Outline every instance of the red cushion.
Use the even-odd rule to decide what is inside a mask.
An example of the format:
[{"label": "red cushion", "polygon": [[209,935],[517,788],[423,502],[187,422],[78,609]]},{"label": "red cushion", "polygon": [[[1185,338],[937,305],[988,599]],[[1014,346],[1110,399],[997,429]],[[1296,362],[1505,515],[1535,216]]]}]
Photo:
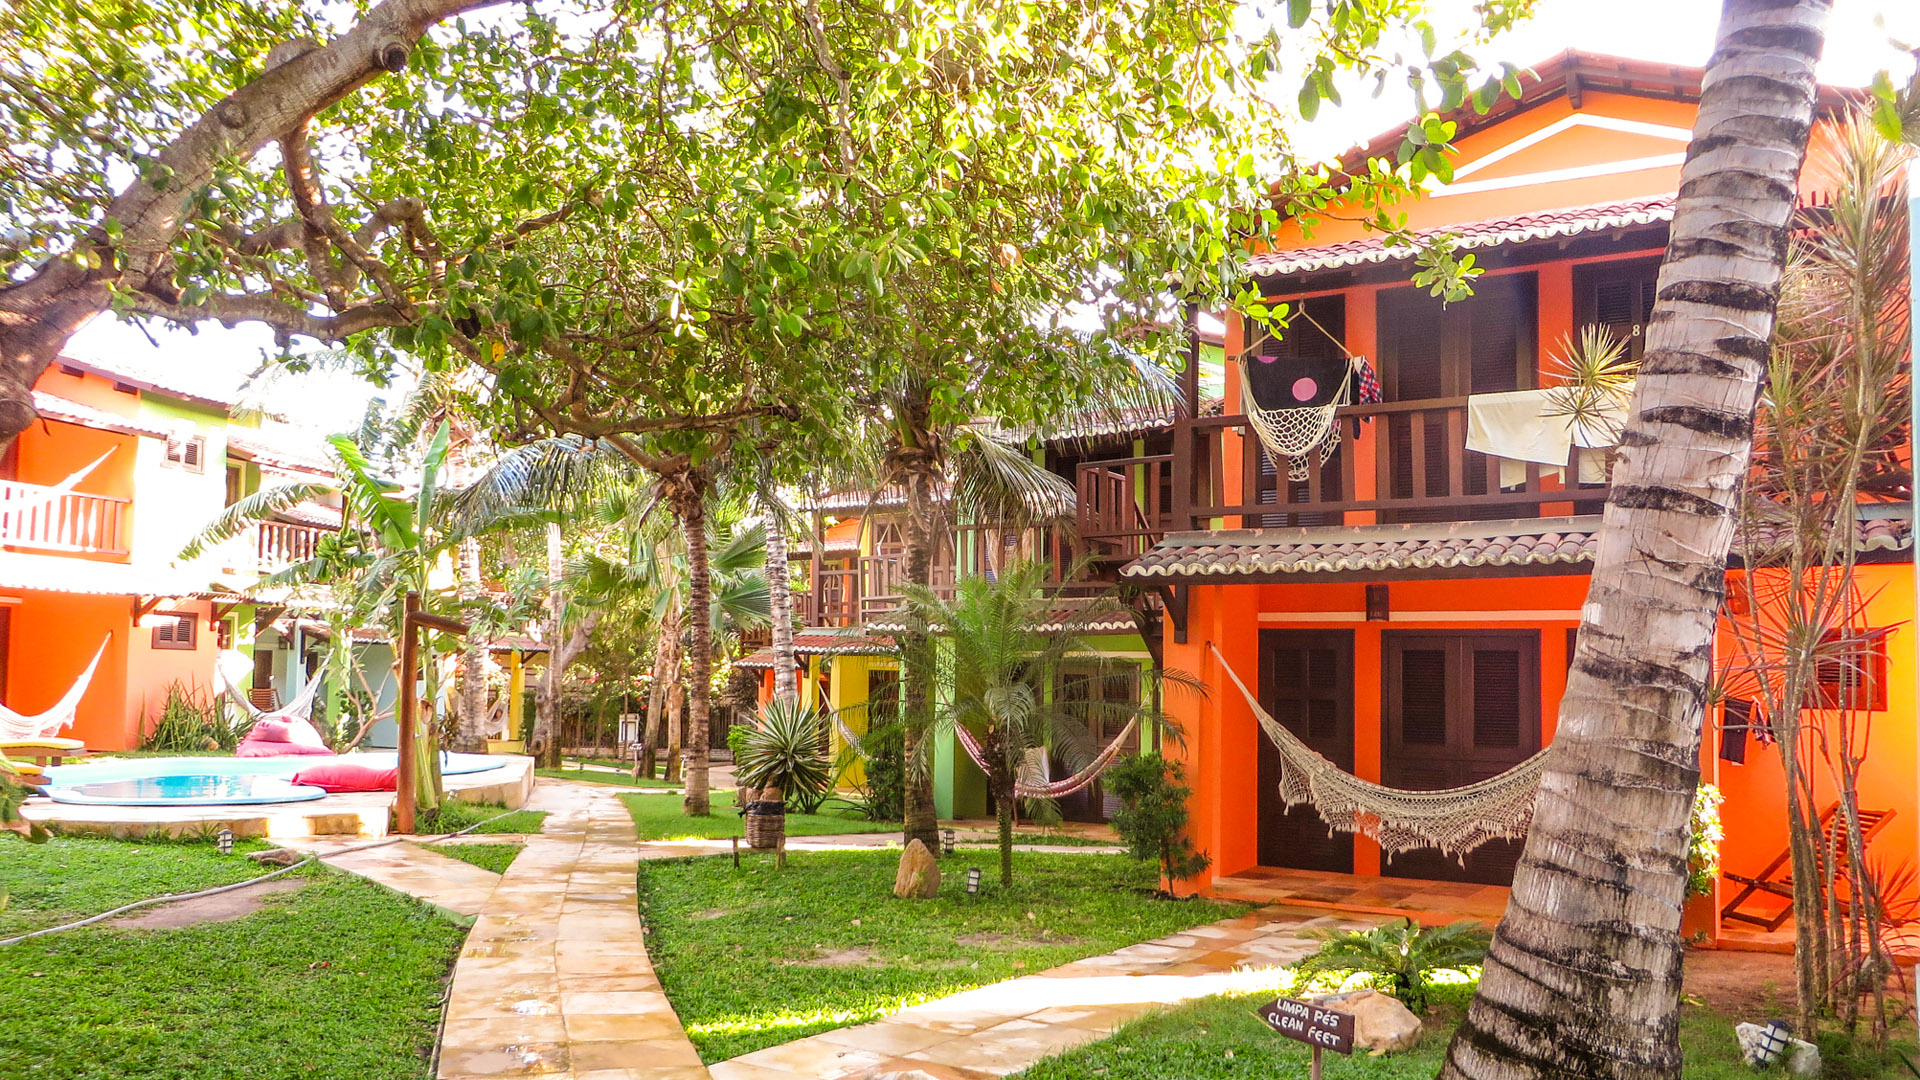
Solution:
[{"label": "red cushion", "polygon": [[302,769],[291,778],[294,784],[316,786],[332,793],[394,791],[397,787],[397,768],[381,769],[345,762],[333,762]]},{"label": "red cushion", "polygon": [[235,750],[235,756],[239,758],[256,758],[290,756],[334,756],[331,751],[323,747],[313,747],[294,743],[263,741],[254,739],[251,734],[238,744]]}]

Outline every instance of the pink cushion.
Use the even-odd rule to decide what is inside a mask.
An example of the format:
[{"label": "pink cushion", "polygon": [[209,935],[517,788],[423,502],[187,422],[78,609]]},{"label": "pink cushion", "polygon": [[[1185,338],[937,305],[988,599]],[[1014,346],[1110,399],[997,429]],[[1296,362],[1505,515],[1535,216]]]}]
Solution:
[{"label": "pink cushion", "polygon": [[289,718],[285,723],[287,734],[287,741],[293,744],[327,750],[324,738],[309,720],[297,718]]},{"label": "pink cushion", "polygon": [[235,756],[241,758],[258,758],[288,756],[333,756],[332,752],[323,746],[317,747],[282,741],[272,741],[258,737],[260,728],[268,726],[274,722],[264,722],[256,726],[236,747]]},{"label": "pink cushion", "polygon": [[283,721],[271,720],[261,720],[253,725],[246,737],[247,741],[266,743],[288,743],[292,741],[289,724]]},{"label": "pink cushion", "polygon": [[294,784],[316,786],[333,793],[394,791],[397,787],[397,768],[381,769],[345,762],[333,762],[302,769],[291,778]]}]

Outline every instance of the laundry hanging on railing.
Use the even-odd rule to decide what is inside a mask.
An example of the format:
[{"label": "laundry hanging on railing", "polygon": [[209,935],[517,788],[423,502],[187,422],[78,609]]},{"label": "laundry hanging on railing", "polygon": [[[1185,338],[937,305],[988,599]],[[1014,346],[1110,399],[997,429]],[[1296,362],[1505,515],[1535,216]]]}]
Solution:
[{"label": "laundry hanging on railing", "polygon": [[1363,780],[1342,769],[1305,744],[1266,711],[1215,646],[1208,644],[1224,671],[1245,698],[1261,728],[1279,753],[1281,778],[1278,792],[1288,807],[1309,803],[1331,829],[1364,835],[1376,841],[1389,856],[1422,847],[1437,848],[1457,858],[1491,840],[1523,837],[1531,823],[1540,781],[1552,747],[1491,778],[1458,788],[1418,791],[1393,788]]},{"label": "laundry hanging on railing", "polygon": [[[1042,798],[1057,799],[1073,793],[1090,784],[1113,763],[1128,739],[1137,728],[1138,718],[1133,718],[1120,732],[1088,765],[1070,776],[1057,781],[1047,781],[1040,773],[1041,767],[1032,760],[1032,750],[1023,758],[1022,767],[1015,783],[1015,794],[1022,798]],[[957,737],[971,759],[984,772],[991,772],[982,749],[965,725],[956,725]]]},{"label": "laundry hanging on railing", "polygon": [[71,724],[76,717],[79,705],[101,660],[110,641],[110,636],[102,642],[95,655],[65,695],[49,709],[39,714],[22,714],[0,704],[0,736],[8,740],[29,740],[50,737]]},{"label": "laundry hanging on railing", "polygon": [[1543,465],[1542,477],[1559,477],[1578,448],[1575,483],[1605,483],[1607,449],[1614,446],[1630,397],[1610,396],[1599,401],[1602,411],[1588,417],[1575,417],[1561,403],[1563,387],[1539,389],[1472,395],[1468,396],[1466,449],[1499,458],[1501,488],[1516,488],[1526,483],[1527,463]]},{"label": "laundry hanging on railing", "polygon": [[1284,468],[1290,480],[1306,480],[1310,474],[1310,456],[1316,452],[1323,465],[1339,447],[1338,408],[1355,403],[1371,404],[1381,401],[1380,384],[1364,356],[1288,357],[1254,351],[1241,357],[1243,410],[1277,468]]}]

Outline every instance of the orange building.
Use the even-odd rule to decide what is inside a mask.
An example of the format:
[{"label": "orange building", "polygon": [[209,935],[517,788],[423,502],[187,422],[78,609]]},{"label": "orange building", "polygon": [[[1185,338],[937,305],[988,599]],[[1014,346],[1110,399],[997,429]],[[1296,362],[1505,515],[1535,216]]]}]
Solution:
[{"label": "orange building", "polygon": [[222,650],[252,651],[255,609],[245,589],[261,570],[311,547],[312,535],[288,537],[289,531],[316,532],[329,525],[268,524],[190,564],[177,559],[183,544],[230,504],[279,468],[310,478],[325,471],[310,461],[282,461],[258,431],[230,426],[230,395],[187,372],[161,372],[130,358],[91,360],[64,357],[37,382],[33,397],[40,417],[0,459],[0,700],[16,712],[39,714],[63,699],[98,651],[101,656],[71,726],[59,733],[102,751],[136,748],[176,684],[204,699],[212,694],[215,662]]},{"label": "orange building", "polygon": [[[1287,224],[1279,242],[1249,258],[1263,294],[1306,314],[1277,342],[1229,318],[1225,353],[1303,376],[1278,390],[1334,410],[1326,457],[1309,450],[1300,469],[1276,471],[1243,408],[1242,365],[1227,364],[1226,412],[1176,422],[1170,451],[1121,462],[1144,513],[1126,527],[1081,516],[1083,536],[1143,546],[1119,578],[1157,590],[1165,599],[1164,662],[1213,686],[1210,698],[1170,696],[1168,708],[1183,721],[1194,839],[1213,864],[1193,885],[1229,893],[1289,870],[1339,896],[1344,875],[1501,886],[1510,881],[1520,842],[1490,842],[1459,861],[1425,850],[1387,859],[1372,841],[1329,831],[1309,806],[1288,811],[1278,795],[1278,759],[1216,657],[1216,648],[1274,715],[1325,757],[1364,779],[1410,789],[1453,787],[1505,771],[1552,741],[1605,494],[1605,450],[1549,440],[1543,453],[1510,404],[1554,383],[1566,342],[1581,326],[1606,325],[1639,352],[1694,114],[1701,72],[1570,52],[1539,68],[1519,101],[1504,101],[1485,117],[1460,109],[1454,182],[1401,205],[1412,228],[1452,233],[1484,270],[1470,299],[1448,305],[1409,284],[1413,259],[1347,219]],[[1905,505],[1881,508],[1860,525],[1861,576],[1889,663],[1861,805],[1895,811],[1873,848],[1896,865],[1917,853],[1914,600],[1911,533]],[[1778,750],[1758,744],[1727,748],[1711,729],[1702,752],[1703,776],[1726,792],[1724,867],[1752,875],[1787,846]],[[1379,402],[1325,397],[1321,366],[1344,378],[1354,354],[1378,373]],[[1692,924],[1719,938],[1718,903],[1700,903]],[[1354,154],[1391,154],[1397,131]]]}]

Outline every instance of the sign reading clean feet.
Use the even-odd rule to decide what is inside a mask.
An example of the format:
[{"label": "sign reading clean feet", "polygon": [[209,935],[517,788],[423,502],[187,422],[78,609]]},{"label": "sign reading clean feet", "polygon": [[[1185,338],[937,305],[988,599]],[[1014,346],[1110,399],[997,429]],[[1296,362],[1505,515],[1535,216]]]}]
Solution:
[{"label": "sign reading clean feet", "polygon": [[1265,1022],[1281,1035],[1310,1045],[1316,1049],[1316,1062],[1319,1050],[1329,1050],[1350,1055],[1354,1050],[1355,1019],[1353,1014],[1294,999],[1280,998],[1258,1008],[1258,1013]]}]

